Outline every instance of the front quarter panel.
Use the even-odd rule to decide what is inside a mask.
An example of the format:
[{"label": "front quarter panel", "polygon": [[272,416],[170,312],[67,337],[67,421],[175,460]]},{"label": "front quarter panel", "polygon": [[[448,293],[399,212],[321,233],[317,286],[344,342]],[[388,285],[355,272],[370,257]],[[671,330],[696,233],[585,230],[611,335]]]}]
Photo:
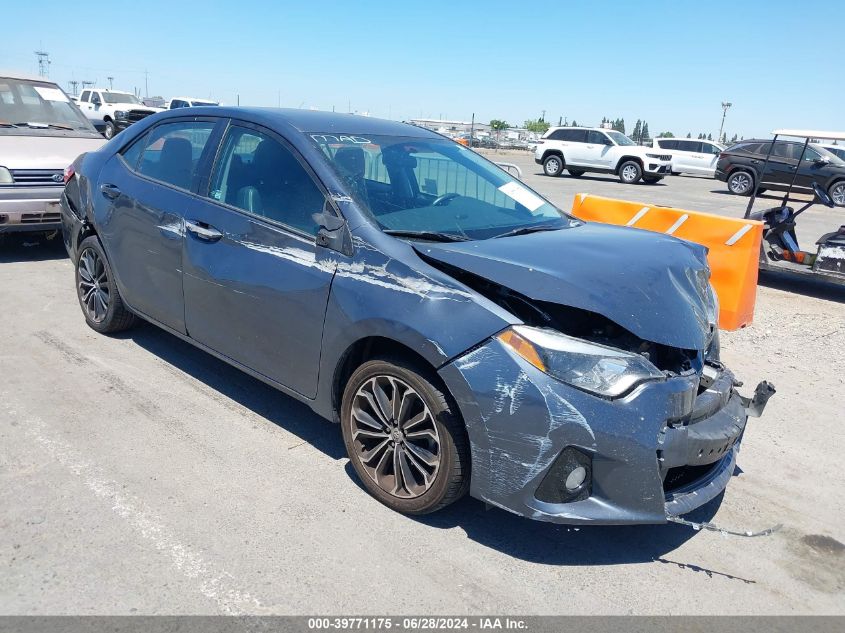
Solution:
[{"label": "front quarter panel", "polygon": [[419,354],[435,369],[518,320],[496,305],[420,259],[408,243],[382,234],[374,228],[366,226],[354,234],[354,257],[338,263],[325,319],[319,393],[315,407],[324,417],[334,417],[332,397],[335,371],[349,349],[356,342],[369,337],[382,337],[404,345]]}]

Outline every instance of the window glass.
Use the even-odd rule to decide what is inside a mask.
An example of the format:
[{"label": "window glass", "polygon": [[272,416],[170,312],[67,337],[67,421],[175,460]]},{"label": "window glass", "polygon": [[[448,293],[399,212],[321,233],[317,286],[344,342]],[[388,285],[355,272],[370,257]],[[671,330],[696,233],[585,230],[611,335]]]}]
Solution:
[{"label": "window glass", "polygon": [[679,142],[675,140],[667,139],[658,140],[658,146],[662,149],[671,149],[669,150],[686,149],[679,146]]},{"label": "window glass", "polygon": [[89,101],[90,91],[86,90],[82,92],[82,96],[80,98],[81,101],[85,102]]},{"label": "window glass", "polygon": [[[324,196],[303,166],[291,152],[278,141],[256,130],[234,126],[229,129],[224,142],[223,151],[217,163],[211,180],[210,197],[246,211],[289,226],[313,235],[317,233],[318,226],[311,215],[321,212],[325,201]],[[357,153],[346,158],[351,167],[363,173],[366,169],[365,157]]]},{"label": "window glass", "polygon": [[[821,159],[821,154],[812,148],[811,147],[807,147],[803,160],[812,162]],[[800,146],[799,148],[799,156],[800,154]]]},{"label": "window glass", "polygon": [[117,103],[125,103],[142,105],[142,103],[134,94],[119,92],[106,92],[101,94],[104,102],[112,104]]},{"label": "window glass", "polygon": [[702,152],[702,143],[698,141],[686,140],[676,141],[679,150],[696,153]]},{"label": "window glass", "polygon": [[[74,131],[74,136],[92,133],[91,125],[69,98],[54,84],[45,81],[9,79],[0,80],[0,120],[12,125],[0,125],[0,135],[17,134],[26,129],[28,135],[36,135],[67,134],[67,131]],[[0,155],[0,163],[6,158]]]},{"label": "window glass", "polygon": [[632,146],[637,145],[630,138],[618,131],[613,130],[609,130],[607,133],[610,138],[619,146]]},{"label": "window glass", "polygon": [[702,141],[701,146],[701,151],[706,154],[711,154],[716,155],[720,154],[722,150],[716,145]]},{"label": "window glass", "polygon": [[[312,141],[324,154],[330,167],[335,171],[343,188],[376,223],[385,230],[440,233],[459,239],[488,239],[531,225],[541,225],[545,228],[566,228],[570,222],[559,210],[505,172],[466,147],[441,138],[376,135],[359,136],[329,132],[310,134]],[[388,175],[388,183],[373,180],[365,170],[367,153],[377,156],[376,163],[383,166]],[[566,130],[580,132],[586,138],[585,130]]]},{"label": "window glass", "polygon": [[600,132],[596,131],[588,131],[587,138],[587,143],[601,145],[605,145],[610,143],[606,135]]},{"label": "window glass", "polygon": [[586,131],[577,129],[570,129],[566,130],[563,130],[562,140],[573,142],[585,142],[586,136]]},{"label": "window glass", "polygon": [[554,131],[550,134],[548,138],[552,140],[565,140],[565,134],[567,130],[559,129]]},{"label": "window glass", "polygon": [[149,133],[137,169],[141,174],[186,190],[190,190],[194,178],[197,174],[197,167],[203,151],[210,137],[215,124],[211,121],[177,121],[157,126]]},{"label": "window glass", "polygon": [[146,143],[149,133],[147,133],[133,143],[122,151],[121,154],[126,162],[130,169],[135,170],[137,169],[138,161],[142,151],[146,145]]},{"label": "window glass", "polygon": [[782,158],[795,159],[797,146],[791,143],[776,142],[771,156]]}]

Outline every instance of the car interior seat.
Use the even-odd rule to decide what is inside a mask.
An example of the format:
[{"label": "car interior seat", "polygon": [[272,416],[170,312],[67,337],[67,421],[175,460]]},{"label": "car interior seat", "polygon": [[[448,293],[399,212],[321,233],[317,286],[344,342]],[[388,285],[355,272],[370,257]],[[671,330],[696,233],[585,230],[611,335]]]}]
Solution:
[{"label": "car interior seat", "polygon": [[157,177],[164,181],[185,189],[189,189],[191,185],[192,169],[192,146],[190,140],[180,137],[171,137],[164,140],[157,168]]}]

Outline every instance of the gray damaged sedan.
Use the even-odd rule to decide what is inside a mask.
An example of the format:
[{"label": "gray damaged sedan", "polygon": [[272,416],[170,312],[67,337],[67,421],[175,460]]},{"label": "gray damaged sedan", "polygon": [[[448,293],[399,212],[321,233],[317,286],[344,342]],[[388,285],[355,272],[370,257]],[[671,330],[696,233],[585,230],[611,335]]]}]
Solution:
[{"label": "gray damaged sedan", "polygon": [[76,269],[76,289],[84,318],[102,334],[125,330],[142,318],[310,405],[318,414],[339,422],[351,463],[369,493],[392,509],[413,514],[438,510],[467,494],[520,515],[560,523],[662,523],[706,503],[723,491],[732,475],[748,415],[759,415],[774,389],[762,382],[751,399],[738,395],[736,378],[720,361],[716,301],[703,248],[668,236],[583,222],[573,218],[475,152],[427,130],[384,120],[316,112],[217,107],[165,112],[145,119],[71,165],[62,204],[63,238]]}]

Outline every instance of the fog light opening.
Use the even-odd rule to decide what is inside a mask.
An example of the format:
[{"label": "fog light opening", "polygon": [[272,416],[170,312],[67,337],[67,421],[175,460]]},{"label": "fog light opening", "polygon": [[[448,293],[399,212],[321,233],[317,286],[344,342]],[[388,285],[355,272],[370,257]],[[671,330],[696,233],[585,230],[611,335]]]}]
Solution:
[{"label": "fog light opening", "polygon": [[582,466],[578,466],[570,472],[565,481],[565,486],[568,492],[573,492],[582,486],[586,479],[587,473],[586,469]]}]

